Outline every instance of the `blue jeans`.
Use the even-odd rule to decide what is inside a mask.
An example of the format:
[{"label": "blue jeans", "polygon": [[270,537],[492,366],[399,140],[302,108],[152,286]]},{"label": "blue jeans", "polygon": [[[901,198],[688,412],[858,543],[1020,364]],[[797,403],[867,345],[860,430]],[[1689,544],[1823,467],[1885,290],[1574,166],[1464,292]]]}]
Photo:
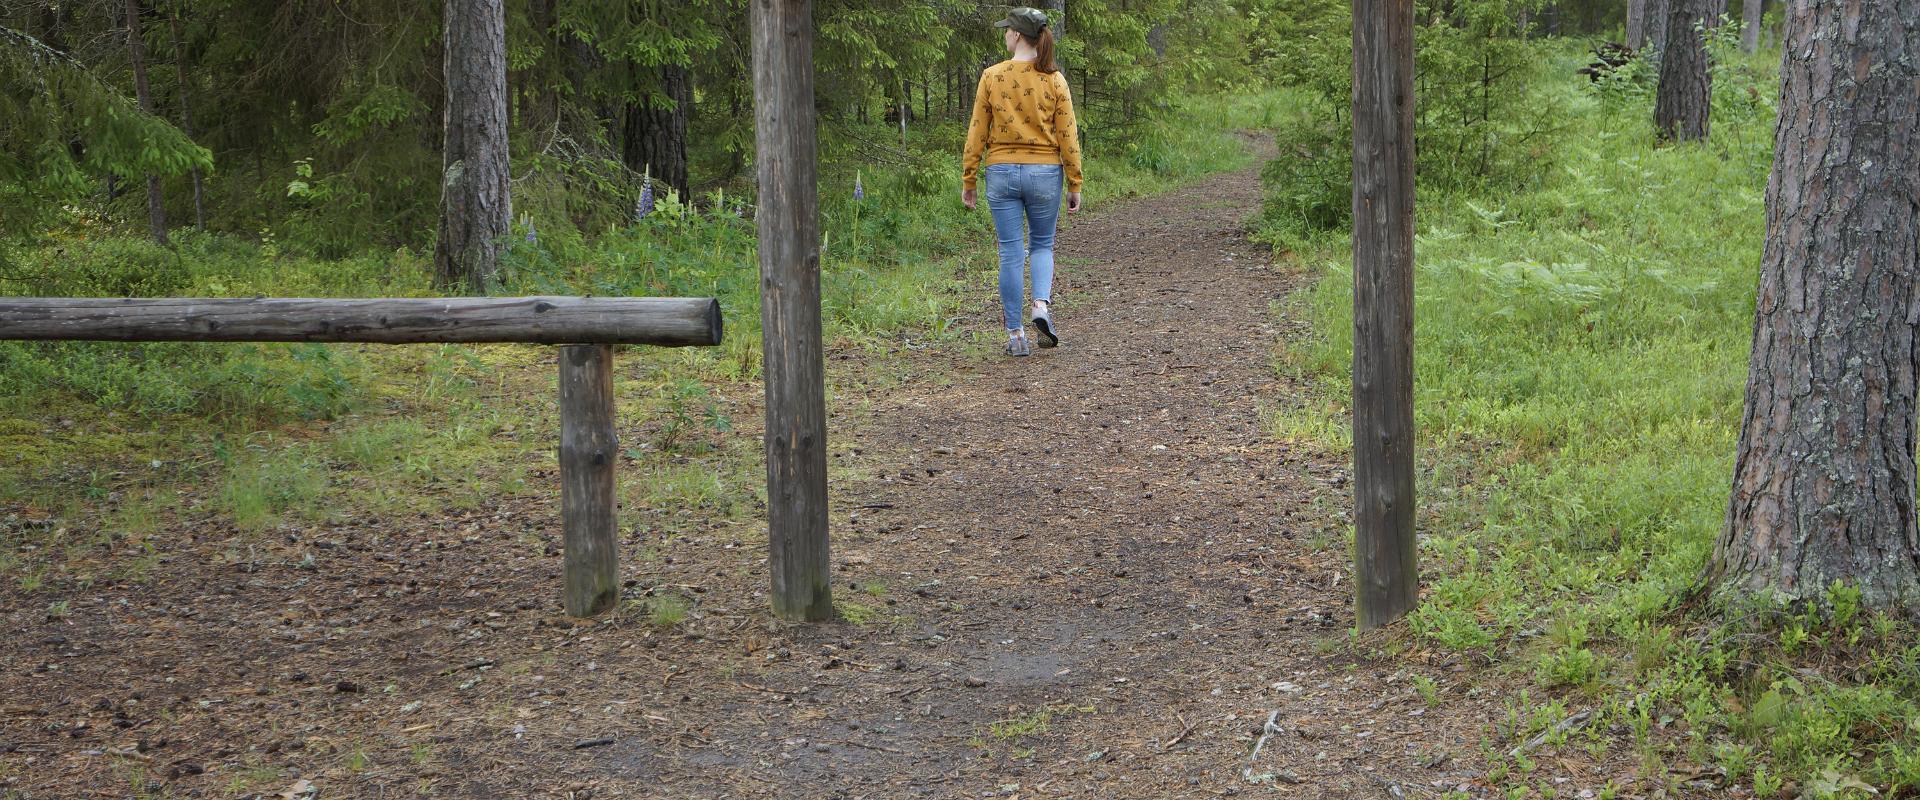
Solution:
[{"label": "blue jeans", "polygon": [[1054,268],[1053,247],[1062,194],[1063,168],[1056,164],[996,164],[985,167],[987,204],[996,228],[1000,266],[999,289],[1007,330],[1023,330],[1023,301],[1024,267],[1030,258],[1034,299],[1038,302],[1050,302]]}]

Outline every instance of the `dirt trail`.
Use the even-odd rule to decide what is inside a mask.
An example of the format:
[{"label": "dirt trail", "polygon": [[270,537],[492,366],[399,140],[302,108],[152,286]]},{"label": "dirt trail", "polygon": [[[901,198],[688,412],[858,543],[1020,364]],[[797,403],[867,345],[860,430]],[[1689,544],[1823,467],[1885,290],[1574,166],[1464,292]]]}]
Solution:
[{"label": "dirt trail", "polygon": [[[1351,624],[1337,511],[1345,502],[1345,464],[1276,443],[1262,433],[1262,401],[1287,390],[1272,370],[1273,303],[1301,285],[1244,238],[1243,222],[1259,205],[1258,175],[1249,169],[1078,220],[1061,234],[1057,313],[1065,344],[1024,359],[949,356],[925,371],[952,379],[840,401],[871,403],[869,422],[856,428],[860,462],[882,466],[867,480],[835,487],[835,508],[854,511],[835,528],[840,598],[869,602],[852,587],[883,581],[900,600],[884,609],[897,624],[787,631],[778,637],[800,662],[758,679],[775,697],[739,696],[746,718],[715,726],[714,760],[654,752],[613,773],[627,777],[663,768],[677,797],[729,791],[784,797],[1172,797],[1278,791],[1300,797],[1381,797],[1390,783],[1414,794],[1468,782],[1450,760],[1478,743],[1474,722],[1430,717],[1407,676],[1331,654]],[[976,325],[991,332],[999,313],[983,271]],[[1275,730],[1253,760],[1250,753],[1274,711]]]},{"label": "dirt trail", "polygon": [[[25,796],[275,796],[310,783],[325,797],[785,798],[1024,797],[1155,798],[1251,794],[1319,798],[1429,796],[1465,783],[1496,699],[1466,689],[1455,666],[1411,656],[1369,663],[1344,643],[1350,623],[1343,542],[1346,468],[1336,458],[1277,442],[1263,432],[1262,408],[1297,391],[1273,374],[1274,338],[1299,332],[1270,306],[1303,284],[1243,237],[1242,223],[1259,205],[1258,174],[1249,169],[1075,219],[1061,234],[1058,314],[1065,345],[1022,360],[940,347],[887,357],[881,370],[854,352],[834,354],[835,595],[852,622],[789,627],[766,617],[765,528],[749,515],[646,517],[626,534],[627,609],[602,621],[573,622],[558,615],[559,552],[552,497],[518,497],[456,514],[342,518],[242,540],[202,519],[143,581],[102,580],[56,617],[36,595],[0,595],[0,620],[10,632],[0,728],[0,787]],[[660,593],[688,598],[687,618],[650,625],[633,607]],[[997,332],[997,302],[983,266],[971,326]],[[1444,702],[1431,710],[1412,689],[1413,670],[1435,679]],[[744,424],[732,446],[745,448],[758,434]]]}]

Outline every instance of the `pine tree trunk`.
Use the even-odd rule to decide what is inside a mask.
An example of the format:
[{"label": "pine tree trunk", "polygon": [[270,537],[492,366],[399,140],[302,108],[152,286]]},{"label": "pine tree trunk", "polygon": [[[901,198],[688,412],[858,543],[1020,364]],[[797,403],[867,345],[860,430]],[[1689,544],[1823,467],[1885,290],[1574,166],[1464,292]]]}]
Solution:
[{"label": "pine tree trunk", "polygon": [[1684,0],[1645,0],[1645,46],[1656,51],[1665,49],[1668,26],[1668,17],[1672,4]]},{"label": "pine tree trunk", "polygon": [[504,0],[445,0],[444,70],[445,74],[444,147],[441,210],[435,260],[437,282],[443,287],[463,287],[471,293],[484,293],[495,281],[501,247],[510,230],[511,211],[508,145]]},{"label": "pine tree trunk", "polygon": [[[125,7],[127,19],[129,56],[134,79],[137,103],[142,112],[151,114],[154,107],[148,79],[143,29],[140,18],[141,12],[138,0],[127,0]],[[152,174],[146,176],[148,219],[151,236],[156,243],[166,245],[168,240],[160,176]]]},{"label": "pine tree trunk", "polygon": [[650,172],[656,182],[672,189],[684,200],[689,198],[690,181],[687,160],[687,134],[688,116],[692,103],[692,77],[687,66],[665,65],[660,68],[661,92],[667,100],[628,105],[626,112],[623,142],[623,158],[629,169],[635,172]]},{"label": "pine tree trunk", "polygon": [[1662,59],[1655,108],[1655,120],[1658,136],[1665,141],[1693,141],[1707,138],[1709,131],[1710,94],[1711,77],[1704,38],[1699,32],[1711,0],[1670,0],[1666,38],[1662,45]]},{"label": "pine tree trunk", "polygon": [[1744,0],[1743,9],[1742,48],[1743,52],[1750,53],[1756,52],[1759,44],[1760,30],[1764,7],[1764,0]]},{"label": "pine tree trunk", "polygon": [[[739,73],[733,66],[729,65],[725,85],[729,86],[728,93],[729,120],[744,120],[748,107],[746,102],[748,96],[739,91],[744,83],[750,92],[750,80],[743,82]],[[729,183],[744,172],[744,156],[742,147],[730,145],[727,148],[727,168],[723,180]]]},{"label": "pine tree trunk", "polygon": [[1067,61],[1063,51],[1063,47],[1067,33],[1067,22],[1065,18],[1067,11],[1067,0],[1047,0],[1049,26],[1055,38],[1055,60],[1057,70],[1065,77],[1067,70]]},{"label": "pine tree trunk", "polygon": [[[559,84],[545,77],[537,70],[523,70],[522,89],[514,92],[523,97],[520,103],[533,105],[540,121],[534,124],[557,124],[562,116],[561,108],[564,102]],[[528,15],[532,32],[547,49],[547,53],[558,54],[564,50],[564,35],[556,29],[555,0],[534,0],[529,5]],[[526,116],[524,108],[515,116]],[[560,56],[563,66],[567,61],[566,56]]]},{"label": "pine tree trunk", "polygon": [[[577,140],[587,142],[616,141],[612,127],[619,124],[618,109],[607,99],[590,90],[590,76],[607,68],[606,61],[594,44],[584,39],[576,32],[569,31],[561,35],[561,49],[564,54],[563,69],[566,85],[571,87],[571,95],[586,113],[577,114],[578,119],[562,116],[568,121],[564,129]],[[556,114],[560,114],[559,105],[556,105]]]},{"label": "pine tree trunk", "polygon": [[1626,44],[1629,48],[1637,51],[1646,44],[1646,15],[1649,0],[1628,0],[1626,28]]},{"label": "pine tree trunk", "polygon": [[[181,131],[191,140],[194,134],[190,110],[189,82],[185,59],[184,43],[179,15],[175,12],[170,19],[176,74]],[[193,201],[196,230],[205,231],[205,211],[202,173],[196,165],[190,172],[193,191]]]},{"label": "pine tree trunk", "polygon": [[1766,199],[1768,221],[1743,422],[1726,525],[1716,544],[1710,575],[1720,592],[1781,593],[1792,599],[1816,599],[1836,579],[1857,586],[1870,606],[1920,608],[1920,533],[1916,527],[1916,326],[1920,320],[1920,91],[1920,0],[1804,0],[1788,5],[1775,159]]}]

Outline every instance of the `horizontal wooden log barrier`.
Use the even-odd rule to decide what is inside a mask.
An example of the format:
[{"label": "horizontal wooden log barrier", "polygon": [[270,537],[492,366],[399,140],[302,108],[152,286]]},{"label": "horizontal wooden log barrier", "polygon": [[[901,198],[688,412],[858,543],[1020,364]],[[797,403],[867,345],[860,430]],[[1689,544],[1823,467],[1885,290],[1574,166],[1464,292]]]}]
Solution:
[{"label": "horizontal wooden log barrier", "polygon": [[546,297],[394,299],[215,299],[195,298],[127,299],[0,297],[0,339],[121,341],[445,343],[514,342],[560,344],[561,441],[559,451],[562,523],[565,544],[563,602],[568,615],[590,617],[616,606],[618,599],[615,469],[617,445],[610,345],[709,346],[721,343],[723,326],[719,305],[713,298],[604,298]]},{"label": "horizontal wooden log barrier", "polygon": [[128,341],[446,343],[643,344],[661,346],[709,346],[720,344],[724,326],[717,301],[711,298],[595,298],[538,296],[524,297],[379,299],[285,298],[45,298],[0,297],[0,339]]}]

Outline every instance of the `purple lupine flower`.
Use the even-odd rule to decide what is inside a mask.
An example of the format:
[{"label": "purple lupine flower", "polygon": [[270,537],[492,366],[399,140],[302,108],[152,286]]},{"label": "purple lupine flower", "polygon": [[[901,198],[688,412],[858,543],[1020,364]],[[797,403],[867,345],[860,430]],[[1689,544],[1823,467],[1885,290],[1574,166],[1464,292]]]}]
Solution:
[{"label": "purple lupine flower", "polygon": [[643,176],[643,188],[636,206],[635,217],[636,221],[651,214],[655,208],[655,197],[650,172]]},{"label": "purple lupine flower", "polygon": [[864,200],[864,191],[860,174],[857,170],[853,197],[856,202]]},{"label": "purple lupine flower", "polygon": [[525,241],[530,244],[536,243],[536,236],[535,225],[530,216],[527,220],[527,231],[525,235]]}]

